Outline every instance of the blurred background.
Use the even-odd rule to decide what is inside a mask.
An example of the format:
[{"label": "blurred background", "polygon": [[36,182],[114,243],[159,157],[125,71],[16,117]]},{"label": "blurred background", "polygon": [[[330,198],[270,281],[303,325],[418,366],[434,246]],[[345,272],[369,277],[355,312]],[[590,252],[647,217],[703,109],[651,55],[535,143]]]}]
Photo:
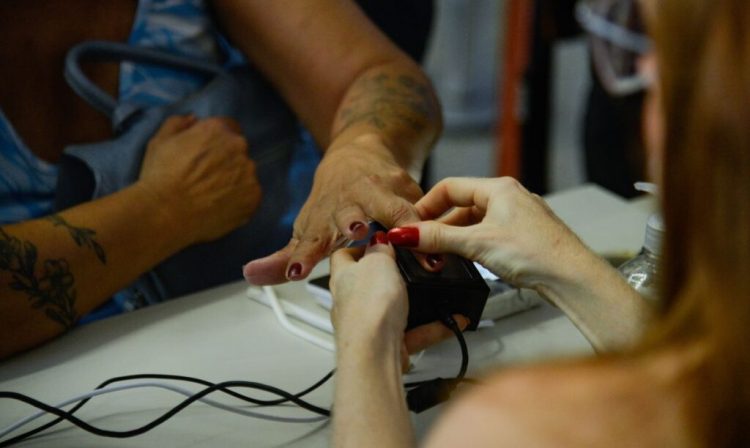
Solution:
[{"label": "blurred background", "polygon": [[580,30],[574,18],[575,0],[413,0],[432,10],[431,25],[421,63],[431,77],[441,98],[445,120],[445,132],[432,155],[422,185],[428,187],[447,176],[494,176],[508,173],[520,179],[530,190],[542,194],[569,188],[587,182],[595,182],[622,196],[633,197],[632,183],[642,177],[642,152],[640,140],[640,107],[642,98],[609,98],[600,87],[591,70],[586,36]]}]

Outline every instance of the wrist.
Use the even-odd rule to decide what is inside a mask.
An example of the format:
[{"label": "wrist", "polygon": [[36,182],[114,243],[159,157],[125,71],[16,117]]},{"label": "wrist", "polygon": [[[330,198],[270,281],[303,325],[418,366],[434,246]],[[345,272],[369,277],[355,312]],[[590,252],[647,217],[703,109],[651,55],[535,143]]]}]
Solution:
[{"label": "wrist", "polygon": [[355,129],[350,129],[342,133],[335,137],[327,149],[325,154],[334,153],[339,151],[350,152],[358,152],[363,150],[376,153],[380,152],[391,155],[393,154],[390,148],[392,143],[381,133],[366,131],[359,131]]},{"label": "wrist", "polygon": [[327,156],[337,154],[333,157],[353,157],[359,160],[364,155],[370,157],[375,156],[408,172],[412,179],[420,179],[423,167],[427,154],[427,150],[420,150],[413,146],[406,146],[402,148],[384,134],[375,132],[354,132],[346,131],[336,138],[326,151],[325,161]]},{"label": "wrist", "polygon": [[185,214],[174,199],[179,197],[179,195],[171,196],[158,187],[147,181],[139,180],[129,188],[137,197],[137,202],[146,212],[152,221],[153,228],[158,229],[181,229],[178,231],[172,231],[169,240],[173,242],[172,250],[176,251],[188,246],[194,242],[194,238],[187,227],[191,221],[190,217]]},{"label": "wrist", "polygon": [[587,248],[583,248],[575,254],[564,258],[560,258],[561,262],[558,263],[554,269],[550,269],[546,275],[542,276],[531,287],[544,295],[558,296],[565,295],[571,291],[579,291],[583,288],[594,287],[601,283],[603,279],[616,272],[607,262]]},{"label": "wrist", "polygon": [[358,316],[343,316],[337,321],[335,336],[338,352],[352,352],[358,355],[365,355],[384,356],[393,351],[399,352],[403,337],[403,329],[406,324],[398,326],[383,319],[375,321],[362,319]]},{"label": "wrist", "polygon": [[652,310],[638,293],[630,287],[618,271],[603,259],[592,252],[588,260],[579,264],[556,282],[540,285],[537,291],[560,308],[585,336],[597,351],[620,350],[631,346],[638,341],[652,316]]},{"label": "wrist", "polygon": [[349,334],[336,338],[336,359],[338,368],[359,371],[365,373],[377,372],[381,374],[392,372],[399,378],[402,370],[401,361],[401,349],[403,342],[403,336],[396,338],[383,337],[383,335],[374,335],[366,338]]}]

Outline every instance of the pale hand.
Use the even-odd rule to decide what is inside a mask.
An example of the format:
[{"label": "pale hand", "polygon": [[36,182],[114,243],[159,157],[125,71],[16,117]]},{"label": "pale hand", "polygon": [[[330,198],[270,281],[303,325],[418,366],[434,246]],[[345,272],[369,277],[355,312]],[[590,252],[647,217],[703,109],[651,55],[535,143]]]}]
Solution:
[{"label": "pale hand", "polygon": [[541,282],[553,281],[566,275],[565,271],[576,265],[580,259],[590,257],[591,253],[575,234],[562,222],[539,196],[529,192],[513,178],[486,179],[471,178],[450,178],[440,182],[415,204],[424,221],[410,226],[417,229],[418,243],[414,248],[424,253],[454,253],[478,262],[506,281],[520,287],[534,288]]}]

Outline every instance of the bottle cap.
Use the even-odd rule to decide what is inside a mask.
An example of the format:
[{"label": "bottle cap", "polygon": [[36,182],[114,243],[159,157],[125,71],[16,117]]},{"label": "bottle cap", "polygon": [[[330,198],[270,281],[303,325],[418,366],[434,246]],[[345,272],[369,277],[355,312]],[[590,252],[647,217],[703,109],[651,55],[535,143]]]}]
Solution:
[{"label": "bottle cap", "polygon": [[664,226],[663,221],[660,215],[655,213],[648,218],[647,222],[644,246],[645,248],[655,254],[659,254],[661,249],[661,242],[664,232]]}]

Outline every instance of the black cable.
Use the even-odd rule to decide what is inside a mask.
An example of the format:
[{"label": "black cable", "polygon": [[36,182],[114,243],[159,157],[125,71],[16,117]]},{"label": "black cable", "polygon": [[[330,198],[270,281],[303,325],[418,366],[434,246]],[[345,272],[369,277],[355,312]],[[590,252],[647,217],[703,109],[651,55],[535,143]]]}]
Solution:
[{"label": "black cable", "polygon": [[[142,434],[159,425],[192,403],[215,391],[220,391],[244,401],[264,406],[278,405],[290,401],[307,410],[325,416],[330,416],[330,411],[311,404],[300,398],[316,389],[329,380],[334,374],[335,368],[310,387],[296,394],[291,394],[275,387],[253,382],[233,381],[218,383],[212,383],[201,379],[176,375],[156,374],[141,374],[117,377],[108,380],[100,384],[96,389],[100,389],[112,383],[136,379],[165,379],[191,382],[209,386],[203,390],[191,396],[158,418],[148,424],[130,431],[110,431],[94,427],[72,415],[93,397],[83,399],[73,408],[69,411],[64,411],[19,393],[11,392],[0,392],[0,398],[16,399],[35,407],[58,416],[58,419],[52,421],[0,443],[0,447],[9,446],[51,427],[65,420],[89,432],[102,436],[124,438]],[[232,391],[228,387],[244,387],[261,390],[284,397],[276,400],[260,400]]]},{"label": "black cable", "polygon": [[[280,389],[260,383],[241,381],[230,381],[219,383],[213,383],[201,379],[178,375],[156,374],[141,374],[122,376],[109,379],[97,386],[97,390],[113,383],[137,379],[162,379],[197,383],[208,387],[186,399],[154,420],[136,429],[125,431],[115,431],[103,429],[90,424],[72,415],[93,397],[82,399],[69,411],[65,411],[22,394],[13,392],[0,392],[0,398],[15,399],[57,416],[57,419],[0,443],[0,447],[9,446],[56,425],[65,420],[88,432],[104,437],[127,438],[142,434],[160,425],[194,402],[215,391],[219,391],[244,401],[261,406],[271,406],[291,402],[309,411],[325,416],[331,416],[331,411],[309,403],[301,398],[326,382],[334,375],[334,369],[313,385],[296,394],[292,394]],[[441,319],[445,325],[452,330],[460,345],[462,358],[458,376],[448,379],[440,378],[403,384],[407,388],[412,388],[407,394],[409,409],[415,412],[420,412],[446,400],[461,381],[475,382],[464,377],[468,367],[468,348],[462,332],[453,318],[447,314]],[[243,387],[260,390],[283,397],[278,399],[264,400],[250,397],[228,389],[232,387]]]},{"label": "black cable", "polygon": [[462,360],[458,375],[454,378],[437,378],[429,380],[407,383],[403,387],[411,388],[407,393],[407,403],[408,409],[416,413],[419,413],[436,405],[448,399],[453,391],[459,383],[465,380],[465,376],[468,366],[469,357],[467,345],[463,334],[455,320],[449,313],[442,313],[442,323],[452,330],[458,341],[461,349]]},{"label": "black cable", "polygon": [[452,330],[458,341],[460,346],[462,358],[460,369],[456,379],[458,383],[463,380],[467,371],[469,358],[467,345],[463,334],[457,323],[453,317],[449,315],[445,315],[442,320],[445,325]]}]

